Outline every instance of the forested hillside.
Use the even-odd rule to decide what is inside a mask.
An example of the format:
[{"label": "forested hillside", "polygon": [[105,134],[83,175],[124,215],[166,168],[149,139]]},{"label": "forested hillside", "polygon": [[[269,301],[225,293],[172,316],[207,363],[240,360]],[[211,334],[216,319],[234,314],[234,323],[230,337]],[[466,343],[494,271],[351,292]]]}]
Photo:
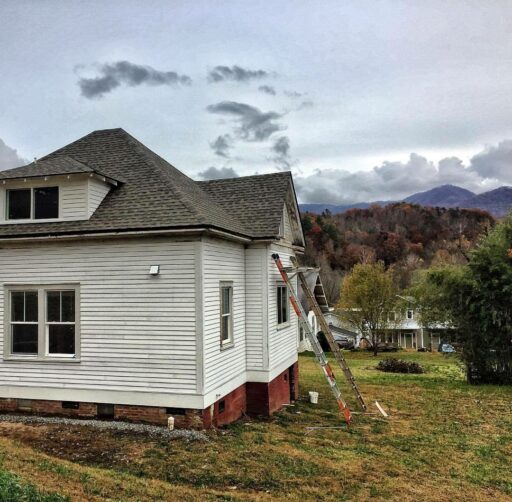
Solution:
[{"label": "forested hillside", "polygon": [[490,214],[478,209],[469,209],[425,207],[407,203],[395,203],[383,207],[376,205],[366,209],[351,209],[341,214],[335,214],[325,211],[319,215],[307,212],[302,215],[303,227],[306,235],[307,245],[304,261],[309,265],[316,264],[322,266],[322,277],[330,303],[336,301],[339,294],[339,284],[344,272],[350,270],[358,262],[369,260],[382,260],[386,266],[395,266],[398,281],[402,287],[407,286],[415,269],[428,267],[433,264],[465,262],[465,254],[477,241],[479,237],[494,225],[494,219]]}]

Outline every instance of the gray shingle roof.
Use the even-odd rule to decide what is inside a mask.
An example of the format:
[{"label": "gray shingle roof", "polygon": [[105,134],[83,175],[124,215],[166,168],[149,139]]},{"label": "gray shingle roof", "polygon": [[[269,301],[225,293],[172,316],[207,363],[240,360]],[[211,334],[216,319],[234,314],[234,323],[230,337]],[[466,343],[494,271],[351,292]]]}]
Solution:
[{"label": "gray shingle roof", "polygon": [[68,156],[63,156],[41,161],[35,161],[25,166],[24,166],[3,171],[0,171],[0,179],[16,179],[54,175],[85,173],[91,173],[95,171],[86,165]]},{"label": "gray shingle roof", "polygon": [[[46,223],[32,223],[0,225],[0,238],[117,231],[211,227],[247,237],[277,236],[279,225],[276,221],[281,216],[291,178],[289,174],[247,177],[234,180],[223,180],[202,183],[193,181],[127,133],[121,129],[95,131],[31,164],[4,172],[9,177],[25,177],[49,174],[69,174],[61,170],[82,168],[84,173],[93,171],[123,183],[112,189],[89,220]],[[239,187],[238,204],[232,186],[228,181],[232,181]],[[216,186],[222,193],[216,194]]]},{"label": "gray shingle roof", "polygon": [[259,175],[236,178],[197,182],[200,187],[206,192],[220,205],[229,212],[237,215],[241,221],[250,231],[253,237],[269,237],[278,235],[287,193],[291,188],[292,175],[288,172],[281,172],[264,175]]}]

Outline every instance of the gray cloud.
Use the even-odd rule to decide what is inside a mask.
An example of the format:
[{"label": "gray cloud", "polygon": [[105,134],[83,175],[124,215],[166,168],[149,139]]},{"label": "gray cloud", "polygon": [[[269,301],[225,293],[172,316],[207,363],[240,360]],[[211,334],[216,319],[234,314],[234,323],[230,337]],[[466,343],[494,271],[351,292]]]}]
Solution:
[{"label": "gray cloud", "polygon": [[298,98],[304,95],[302,94],[304,93],[300,93],[296,91],[291,91],[285,90],[284,93],[287,96],[293,98]]},{"label": "gray cloud", "polygon": [[247,82],[251,80],[265,78],[271,75],[263,70],[251,70],[242,68],[238,65],[234,65],[230,67],[219,65],[210,70],[208,74],[208,82],[215,83],[226,81]]},{"label": "gray cloud", "polygon": [[240,177],[232,168],[224,167],[219,168],[212,166],[197,174],[204,180],[222,179]]},{"label": "gray cloud", "polygon": [[504,181],[508,183],[512,183],[512,140],[508,139],[501,142],[494,146],[489,146],[483,151],[474,156],[471,160],[471,168],[482,177],[500,180]]},{"label": "gray cloud", "polygon": [[506,140],[487,148],[473,157],[467,165],[458,157],[447,157],[436,163],[412,152],[406,162],[392,162],[386,161],[370,170],[353,172],[335,169],[317,170],[314,174],[295,178],[301,202],[327,202],[340,204],[381,200],[399,200],[413,193],[427,190],[440,185],[451,184],[463,187],[478,193],[504,185],[512,184],[512,140]]},{"label": "gray cloud", "polygon": [[229,157],[229,150],[232,145],[231,138],[229,134],[225,134],[223,135],[219,135],[216,140],[211,143],[210,142],[210,146],[216,155],[227,158]]},{"label": "gray cloud", "polygon": [[156,70],[149,66],[144,66],[131,63],[127,61],[119,61],[114,63],[103,64],[99,68],[100,76],[92,78],[80,78],[78,84],[81,90],[81,94],[88,99],[99,98],[123,84],[132,87],[138,86],[144,84],[153,86],[164,85],[189,85],[193,82],[190,77],[185,75],[180,75],[173,71],[162,71]]},{"label": "gray cloud", "polygon": [[27,164],[28,161],[19,156],[16,150],[10,147],[0,138],[0,170],[3,170],[21,166]]},{"label": "gray cloud", "polygon": [[276,91],[274,87],[267,85],[261,85],[263,86],[259,86],[258,89],[260,92],[275,96],[276,95]]},{"label": "gray cloud", "polygon": [[310,108],[314,106],[314,104],[312,100],[306,100],[302,102],[301,102],[299,106],[297,107],[297,111],[304,110],[302,109]]},{"label": "gray cloud", "polygon": [[246,104],[230,101],[224,101],[207,107],[207,111],[214,114],[226,115],[232,117],[238,125],[234,131],[237,137],[246,141],[265,141],[274,133],[285,128],[276,122],[283,115],[273,111],[267,112],[263,112],[257,108]]},{"label": "gray cloud", "polygon": [[290,147],[290,142],[288,136],[282,136],[277,138],[272,146],[272,150],[275,154],[275,157],[273,159],[280,170],[286,170],[290,168],[291,164],[289,155]]}]

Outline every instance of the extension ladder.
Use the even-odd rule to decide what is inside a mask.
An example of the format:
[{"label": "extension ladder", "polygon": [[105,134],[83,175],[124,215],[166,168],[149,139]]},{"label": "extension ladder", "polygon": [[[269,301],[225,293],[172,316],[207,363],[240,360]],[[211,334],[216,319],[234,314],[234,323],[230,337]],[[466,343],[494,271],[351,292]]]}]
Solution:
[{"label": "extension ladder", "polygon": [[[352,419],[351,413],[346,403],[343,399],[332,370],[326,356],[316,335],[308,322],[307,316],[299,300],[292,284],[286,268],[283,265],[278,254],[273,254],[272,256],[280,273],[282,278],[288,289],[290,302],[298,317],[299,324],[303,329],[306,334],[317,360],[321,366],[329,386],[348,425],[351,423]],[[340,349],[336,343],[329,327],[317,302],[308,285],[303,272],[301,271],[296,261],[291,260],[295,270],[292,269],[297,275],[308,300],[310,306],[319,321],[326,338],[331,349],[344,374],[352,388],[359,404],[365,412],[367,407],[355,381],[354,377]]]}]

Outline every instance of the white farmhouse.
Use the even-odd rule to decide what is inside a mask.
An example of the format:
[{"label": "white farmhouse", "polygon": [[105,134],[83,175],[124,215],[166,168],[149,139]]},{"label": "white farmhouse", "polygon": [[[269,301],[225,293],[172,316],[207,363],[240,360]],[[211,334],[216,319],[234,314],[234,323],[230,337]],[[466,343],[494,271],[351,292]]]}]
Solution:
[{"label": "white farmhouse", "polygon": [[289,267],[289,257],[304,250],[304,241],[291,173],[282,173],[196,183],[121,129],[96,131],[26,166],[0,172],[0,410],[96,416],[164,423],[173,415],[178,425],[205,427],[229,423],[245,413],[269,415],[298,395],[297,347],[299,326],[271,255],[277,252]]}]

